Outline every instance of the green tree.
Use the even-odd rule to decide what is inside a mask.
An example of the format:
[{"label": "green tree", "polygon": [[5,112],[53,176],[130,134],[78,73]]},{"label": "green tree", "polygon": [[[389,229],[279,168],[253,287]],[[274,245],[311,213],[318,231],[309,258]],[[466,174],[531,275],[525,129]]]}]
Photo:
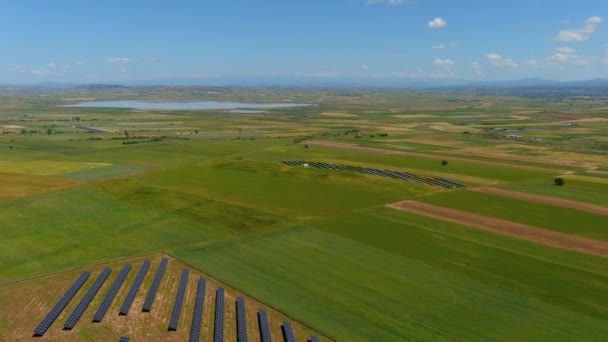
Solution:
[{"label": "green tree", "polygon": [[563,178],[559,177],[558,177],[554,179],[554,184],[559,186],[563,186],[565,184],[565,180]]},{"label": "green tree", "polygon": [[446,160],[442,160],[441,163],[442,166],[447,166],[448,165],[448,161]]}]

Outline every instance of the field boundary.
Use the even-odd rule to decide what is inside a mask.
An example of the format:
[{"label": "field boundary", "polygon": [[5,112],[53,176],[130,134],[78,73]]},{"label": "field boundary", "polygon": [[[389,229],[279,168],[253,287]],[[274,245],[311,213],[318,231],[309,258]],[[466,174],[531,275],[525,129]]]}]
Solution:
[{"label": "field boundary", "polygon": [[498,162],[478,160],[451,156],[445,156],[430,154],[382,149],[378,148],[361,146],[354,144],[329,141],[309,140],[300,143],[311,145],[360,151],[379,154],[394,155],[401,155],[424,158],[428,159],[443,160],[457,161],[482,165],[511,168],[516,169],[561,174],[571,174],[575,172],[568,170],[548,168],[524,165],[518,165]]},{"label": "field boundary", "polygon": [[0,287],[17,284],[23,282],[51,277],[83,269],[102,266],[111,264],[123,261],[127,262],[130,260],[142,258],[147,257],[168,255],[167,253],[161,252],[157,252],[118,258],[98,263],[85,265],[77,267],[62,270],[42,275],[35,276],[12,281],[0,283]]},{"label": "field boundary", "polygon": [[478,228],[497,233],[554,247],[575,251],[582,253],[604,257],[608,257],[608,242],[567,234],[524,224],[499,219],[450,208],[443,207],[416,201],[407,200],[387,205],[392,208],[456,223]]},{"label": "field boundary", "polygon": [[471,191],[488,194],[517,199],[539,203],[574,209],[600,215],[608,216],[608,208],[601,206],[588,203],[565,199],[516,191],[507,190],[498,188],[488,187],[481,187],[469,189]]}]

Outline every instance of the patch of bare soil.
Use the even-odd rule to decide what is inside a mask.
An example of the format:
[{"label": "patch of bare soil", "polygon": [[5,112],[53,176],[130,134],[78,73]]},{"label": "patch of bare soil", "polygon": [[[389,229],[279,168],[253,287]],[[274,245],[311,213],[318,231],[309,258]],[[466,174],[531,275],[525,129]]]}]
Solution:
[{"label": "patch of bare soil", "polygon": [[393,208],[418,214],[478,228],[510,236],[551,246],[604,257],[608,257],[608,242],[600,241],[553,231],[541,228],[472,213],[454,209],[409,200],[388,205]]},{"label": "patch of bare soil", "polygon": [[596,214],[608,216],[608,208],[597,205],[570,200],[547,196],[533,194],[490,187],[482,187],[478,188],[473,188],[468,190],[500,196],[524,200],[534,202],[552,205],[584,211]]}]

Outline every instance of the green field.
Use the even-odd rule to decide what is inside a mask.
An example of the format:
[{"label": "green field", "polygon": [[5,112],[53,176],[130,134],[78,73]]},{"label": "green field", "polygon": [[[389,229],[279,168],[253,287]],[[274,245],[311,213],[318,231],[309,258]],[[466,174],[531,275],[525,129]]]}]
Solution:
[{"label": "green field", "polygon": [[[596,105],[598,99],[558,99],[488,96],[459,93],[348,90],[168,87],[134,88],[115,90],[67,90],[40,94],[38,89],[0,95],[0,120],[6,127],[0,136],[0,235],[0,291],[28,278],[27,284],[36,284],[36,277],[151,253],[167,253],[333,340],[346,341],[462,340],[471,341],[502,340],[603,341],[608,333],[608,260],[392,209],[386,205],[404,200],[416,200],[603,241],[608,240],[608,219],[602,215],[468,191],[442,188],[350,172],[286,166],[284,160],[322,161],[410,172],[422,177],[446,177],[474,186],[491,186],[607,206],[608,183],[603,175],[587,172],[606,169],[608,124],[601,120],[582,121],[575,129],[587,139],[573,142],[558,116],[570,113],[572,100]],[[101,100],[292,102],[316,104],[305,108],[275,109],[253,114],[240,114],[217,110],[197,111],[145,111],[126,109],[56,107],[83,98]],[[386,149],[387,154],[306,144],[313,139]],[[490,129],[503,126],[515,128],[526,139],[512,140]],[[580,119],[593,119],[608,114],[602,108],[577,112]],[[23,312],[23,331],[31,331],[39,316]],[[80,125],[105,130],[101,133],[90,133],[73,127]],[[0,330],[14,321],[0,314]],[[425,153],[421,156],[395,155],[390,151]],[[552,185],[558,175],[567,179],[563,187]],[[530,171],[516,166],[542,167],[549,171]],[[82,339],[96,341],[101,337],[93,332]],[[435,156],[447,156],[445,165]]]}]

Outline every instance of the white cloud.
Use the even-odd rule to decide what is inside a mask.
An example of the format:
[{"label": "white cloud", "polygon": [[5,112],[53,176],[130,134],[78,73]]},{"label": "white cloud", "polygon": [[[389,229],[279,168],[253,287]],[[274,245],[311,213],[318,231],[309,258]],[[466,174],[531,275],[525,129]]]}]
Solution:
[{"label": "white cloud", "polygon": [[368,70],[370,68],[366,65],[362,65],[361,64],[360,69],[364,70]]},{"label": "white cloud", "polygon": [[451,59],[443,59],[445,60],[439,59],[435,59],[433,63],[433,65],[438,67],[445,68],[450,68],[450,67],[455,65],[455,61],[454,63]]},{"label": "white cloud", "polygon": [[365,2],[369,5],[371,5],[385,3],[389,5],[398,5],[403,4],[407,2],[407,0],[368,0]]},{"label": "white cloud", "polygon": [[518,66],[518,64],[511,59],[507,58],[502,58],[502,56],[496,53],[490,53],[485,56],[490,66],[490,67],[503,69],[510,68],[514,68]]},{"label": "white cloud", "polygon": [[538,62],[534,59],[531,59],[523,63],[524,66],[533,67],[534,67],[538,66]]},{"label": "white cloud", "polygon": [[471,63],[470,66],[476,73],[478,75],[483,75],[483,68],[479,62],[475,61]]},{"label": "white cloud", "polygon": [[548,61],[552,63],[563,64],[571,64],[583,66],[588,65],[592,62],[589,59],[579,56],[574,49],[565,47],[560,47],[562,48],[557,48],[555,53],[547,58],[547,62]]},{"label": "white cloud", "polygon": [[436,18],[428,22],[427,27],[431,29],[437,29],[445,27],[447,25],[447,21],[446,21],[439,17]]},{"label": "white cloud", "polygon": [[448,47],[444,44],[437,44],[439,45],[435,45],[431,48],[436,49],[445,49]]},{"label": "white cloud", "polygon": [[128,58],[108,58],[107,60],[106,58],[106,63],[111,64],[127,64],[132,62],[132,60]]},{"label": "white cloud", "polygon": [[557,50],[555,51],[566,54],[570,54],[575,52],[575,49],[567,47],[560,47],[555,49]]},{"label": "white cloud", "polygon": [[53,68],[57,66],[57,64],[53,63],[48,63],[47,66],[51,68]]},{"label": "white cloud", "polygon": [[587,19],[584,26],[581,28],[577,29],[561,30],[555,38],[555,40],[563,42],[576,42],[585,41],[589,39],[593,33],[597,30],[599,25],[603,20],[600,16],[594,16]]}]

